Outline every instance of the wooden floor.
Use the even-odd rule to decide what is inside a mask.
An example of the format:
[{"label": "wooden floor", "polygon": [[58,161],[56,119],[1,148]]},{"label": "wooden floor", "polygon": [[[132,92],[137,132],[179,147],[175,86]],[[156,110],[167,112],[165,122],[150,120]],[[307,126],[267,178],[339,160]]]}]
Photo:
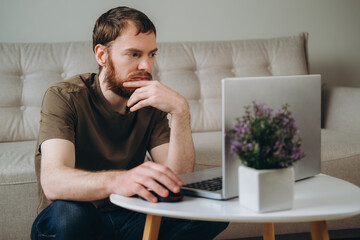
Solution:
[{"label": "wooden floor", "polygon": [[[330,240],[360,240],[360,228],[358,229],[341,230],[329,231],[329,234]],[[278,240],[311,240],[311,238],[310,233],[299,233],[297,234],[276,235],[275,239]],[[235,240],[261,240],[264,238],[260,237],[256,237],[254,238],[250,238],[232,239]]]}]

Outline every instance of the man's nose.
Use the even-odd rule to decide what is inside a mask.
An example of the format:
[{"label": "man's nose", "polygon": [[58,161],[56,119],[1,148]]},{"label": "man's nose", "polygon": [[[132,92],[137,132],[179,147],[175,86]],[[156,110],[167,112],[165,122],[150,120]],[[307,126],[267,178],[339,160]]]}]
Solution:
[{"label": "man's nose", "polygon": [[141,60],[138,67],[139,70],[144,70],[148,72],[151,72],[152,67],[152,63],[151,59],[145,58]]}]

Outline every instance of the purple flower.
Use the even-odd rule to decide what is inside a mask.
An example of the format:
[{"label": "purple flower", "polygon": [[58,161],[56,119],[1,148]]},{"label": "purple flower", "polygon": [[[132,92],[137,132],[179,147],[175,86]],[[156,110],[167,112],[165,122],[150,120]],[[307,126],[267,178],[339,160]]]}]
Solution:
[{"label": "purple flower", "polygon": [[274,113],[272,109],[266,107],[265,104],[258,104],[254,101],[252,106],[245,107],[245,115],[238,119],[234,127],[229,133],[231,140],[231,153],[239,157],[244,164],[250,167],[261,169],[276,168],[282,168],[290,166],[295,162],[299,160],[305,156],[301,149],[301,140],[295,138],[299,131],[294,119],[288,109],[289,105],[285,104],[281,109]]}]

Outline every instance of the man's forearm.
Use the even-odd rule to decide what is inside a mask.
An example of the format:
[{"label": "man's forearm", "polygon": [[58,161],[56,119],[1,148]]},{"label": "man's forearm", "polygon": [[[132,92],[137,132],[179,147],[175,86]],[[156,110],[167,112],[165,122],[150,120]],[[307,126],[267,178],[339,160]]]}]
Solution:
[{"label": "man's forearm", "polygon": [[193,171],[195,159],[195,154],[190,122],[190,114],[187,108],[180,114],[173,114],[171,120],[171,128],[169,149],[168,156],[168,160],[171,165],[172,170],[178,174],[188,173]]},{"label": "man's forearm", "polygon": [[46,196],[50,200],[54,200],[58,199],[78,201],[92,201],[102,199],[107,197],[113,193],[129,197],[134,195],[138,195],[152,202],[157,202],[157,198],[148,191],[151,189],[161,196],[166,197],[169,192],[162,185],[164,185],[171,191],[176,192],[180,191],[181,180],[168,168],[160,164],[150,162],[146,162],[130,170],[121,170],[94,172],[90,172],[71,168],[57,170],[48,172],[57,176],[51,177],[44,175],[42,177],[45,184],[43,188]]},{"label": "man's forearm", "polygon": [[50,200],[62,199],[62,200],[85,201],[92,201],[102,199],[108,197],[111,193],[110,184],[112,178],[116,175],[120,175],[124,173],[121,171],[107,171],[93,172],[76,169],[68,167],[64,167],[50,171],[46,174],[42,174],[41,181],[45,195]]},{"label": "man's forearm", "polygon": [[[137,89],[131,96],[126,105],[130,107],[130,111],[136,111],[147,106],[151,106],[167,113],[171,114],[171,128],[170,143],[161,145],[149,150],[155,162],[157,162],[167,166],[178,174],[189,172],[193,171],[195,156],[193,143],[190,124],[190,116],[188,103],[185,98],[160,82],[158,81],[130,81],[123,84],[124,87],[132,87]],[[167,152],[167,156],[163,155]]]}]

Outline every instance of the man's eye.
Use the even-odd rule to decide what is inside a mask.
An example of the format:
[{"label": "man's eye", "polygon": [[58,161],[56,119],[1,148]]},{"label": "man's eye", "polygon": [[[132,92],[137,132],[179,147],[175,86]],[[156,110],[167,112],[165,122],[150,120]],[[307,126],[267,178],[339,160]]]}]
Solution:
[{"label": "man's eye", "polygon": [[158,54],[155,52],[154,53],[150,53],[150,57],[154,57]]},{"label": "man's eye", "polygon": [[140,55],[139,53],[129,53],[128,55],[131,57],[137,58],[141,56]]}]

